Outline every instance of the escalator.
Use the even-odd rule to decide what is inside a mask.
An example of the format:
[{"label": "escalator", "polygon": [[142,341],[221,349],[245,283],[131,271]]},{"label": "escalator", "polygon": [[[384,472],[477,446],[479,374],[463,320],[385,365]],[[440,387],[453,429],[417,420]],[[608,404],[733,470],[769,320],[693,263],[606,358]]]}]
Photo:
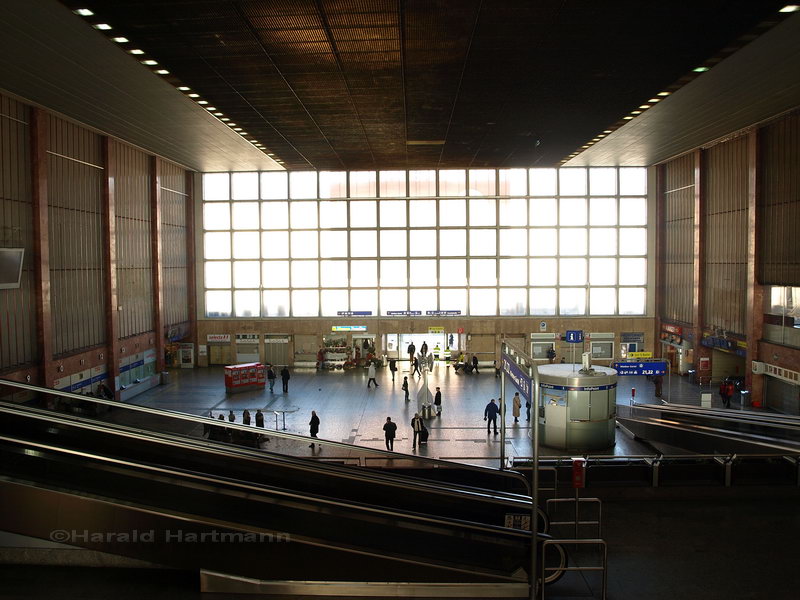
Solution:
[{"label": "escalator", "polygon": [[530,533],[503,527],[506,513],[530,514],[530,496],[340,465],[239,447],[167,431],[161,432],[2,402],[0,410],[0,497],[8,510],[0,512],[0,530],[64,542],[68,544],[141,559],[168,566],[253,579],[346,582],[376,581],[408,584],[509,586],[509,595],[526,596],[530,569]]},{"label": "escalator", "polygon": [[617,417],[618,423],[639,439],[705,453],[746,453],[783,452],[795,454],[800,452],[800,418],[784,415],[704,408],[681,405],[662,405],[634,403],[630,406],[619,405]]}]

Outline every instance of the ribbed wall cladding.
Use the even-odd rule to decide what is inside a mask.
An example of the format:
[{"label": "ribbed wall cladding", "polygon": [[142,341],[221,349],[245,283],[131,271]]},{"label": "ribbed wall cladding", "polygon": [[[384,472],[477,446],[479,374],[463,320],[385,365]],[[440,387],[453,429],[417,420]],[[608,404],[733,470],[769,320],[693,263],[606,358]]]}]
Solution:
[{"label": "ribbed wall cladding", "polygon": [[99,135],[62,119],[49,115],[48,186],[49,232],[53,351],[56,356],[105,343],[104,275],[103,268],[102,189],[104,170],[101,160],[101,139]]},{"label": "ribbed wall cladding", "polygon": [[758,207],[760,223],[758,234],[760,257],[758,268],[759,283],[766,285],[791,286],[800,286],[800,115],[797,112],[760,130],[760,190]]},{"label": "ribbed wall cladding", "polygon": [[694,160],[692,155],[686,155],[670,161],[664,165],[664,218],[663,297],[661,317],[666,320],[673,320],[688,323],[692,323],[692,302],[694,247],[694,196],[695,192],[694,171]]},{"label": "ribbed wall cladding", "polygon": [[38,349],[36,338],[36,329],[33,230],[29,137],[30,132],[28,107],[21,103],[0,95],[0,248],[25,248],[22,276],[19,289],[0,290],[0,370],[33,362],[37,359]]},{"label": "ribbed wall cladding", "polygon": [[740,334],[745,333],[745,320],[747,277],[748,211],[748,171],[747,138],[743,136],[711,147],[704,152],[703,174],[704,180],[705,260],[704,292],[703,297],[704,325]]},{"label": "ribbed wall cladding", "polygon": [[189,320],[186,254],[187,250],[187,237],[186,214],[188,197],[186,191],[186,170],[165,161],[161,163],[161,217],[162,239],[162,272],[164,305],[163,322],[165,326],[183,323]]},{"label": "ribbed wall cladding", "polygon": [[151,245],[150,158],[146,153],[114,140],[115,172],[115,187],[117,282],[119,314],[118,328],[120,339],[153,330],[153,309],[152,252]]}]

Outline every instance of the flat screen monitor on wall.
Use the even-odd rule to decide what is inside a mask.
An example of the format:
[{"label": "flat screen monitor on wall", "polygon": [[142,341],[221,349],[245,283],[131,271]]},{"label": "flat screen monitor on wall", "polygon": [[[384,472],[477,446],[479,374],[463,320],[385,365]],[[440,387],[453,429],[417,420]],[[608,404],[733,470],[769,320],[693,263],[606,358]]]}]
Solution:
[{"label": "flat screen monitor on wall", "polygon": [[0,289],[12,289],[19,288],[24,256],[24,248],[0,248]]}]

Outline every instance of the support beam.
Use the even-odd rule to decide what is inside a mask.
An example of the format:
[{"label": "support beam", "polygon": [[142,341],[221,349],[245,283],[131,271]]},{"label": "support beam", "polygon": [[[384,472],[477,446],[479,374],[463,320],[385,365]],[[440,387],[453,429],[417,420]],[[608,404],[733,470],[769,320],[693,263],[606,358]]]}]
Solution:
[{"label": "support beam", "polygon": [[119,400],[119,391],[116,386],[120,376],[119,357],[119,327],[118,304],[116,222],[115,193],[116,165],[115,145],[108,136],[103,136],[102,141],[102,158],[105,169],[103,181],[103,268],[106,274],[105,283],[106,330],[107,348],[106,364],[109,381],[109,388],[114,391],[114,399]]},{"label": "support beam", "polygon": [[[700,358],[711,356],[711,349],[701,345],[705,318],[704,307],[705,265],[706,261],[705,242],[706,223],[705,214],[705,188],[703,178],[703,149],[696,149],[694,153],[694,214],[693,247],[694,251],[693,272],[692,303],[692,329],[688,336],[692,341],[694,348],[694,365],[699,368]],[[697,367],[697,377],[710,376],[711,370],[701,372]]]},{"label": "support beam", "polygon": [[655,306],[655,314],[653,336],[653,351],[655,357],[663,357],[663,346],[660,342],[660,337],[666,290],[664,278],[665,270],[664,266],[666,241],[666,228],[665,223],[666,205],[665,182],[665,165],[656,165],[656,177],[655,192],[656,196],[655,211],[656,229],[655,227],[656,241],[655,270],[655,291],[656,295]]},{"label": "support beam", "polygon": [[156,355],[156,373],[163,372],[165,365],[164,356],[165,344],[164,340],[163,309],[164,305],[163,293],[162,254],[161,175],[161,162],[157,156],[150,156],[151,180],[150,200],[151,204],[151,250],[154,309],[153,326],[155,334],[154,344]]},{"label": "support beam", "polygon": [[185,175],[186,202],[186,266],[188,315],[190,331],[189,341],[195,345],[196,358],[199,357],[199,342],[197,329],[196,266],[195,243],[195,209],[194,186],[194,173],[188,170]]},{"label": "support beam", "polygon": [[41,369],[41,385],[52,389],[56,376],[53,358],[51,297],[49,255],[48,178],[48,160],[47,151],[49,142],[47,114],[41,109],[35,107],[31,109],[31,164],[33,216],[35,294],[36,309],[37,339]]},{"label": "support beam", "polygon": [[748,229],[747,252],[747,277],[745,331],[747,338],[747,352],[745,366],[745,386],[751,393],[751,400],[753,404],[764,406],[764,375],[754,375],[751,368],[752,362],[759,359],[759,345],[762,338],[764,317],[763,288],[757,281],[759,219],[758,211],[759,189],[759,160],[758,129],[753,129],[748,135],[747,143],[748,177]]}]

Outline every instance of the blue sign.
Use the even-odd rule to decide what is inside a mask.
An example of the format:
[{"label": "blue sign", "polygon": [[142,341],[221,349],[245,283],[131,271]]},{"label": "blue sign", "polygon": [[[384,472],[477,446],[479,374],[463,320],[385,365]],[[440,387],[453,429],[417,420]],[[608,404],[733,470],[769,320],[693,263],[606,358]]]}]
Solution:
[{"label": "blue sign", "polygon": [[510,378],[519,391],[521,396],[528,402],[532,402],[532,381],[530,375],[524,372],[511,357],[504,353],[502,356],[502,366],[503,370]]},{"label": "blue sign", "polygon": [[656,375],[666,375],[667,363],[663,361],[657,362],[620,362],[615,364],[614,367],[617,371],[619,375],[647,376]]},{"label": "blue sign", "polygon": [[421,316],[421,311],[388,311],[385,313],[389,316]]},{"label": "blue sign", "polygon": [[373,314],[372,311],[337,311],[337,316],[370,316]]},{"label": "blue sign", "polygon": [[427,316],[459,316],[462,314],[461,310],[429,310],[425,312]]},{"label": "blue sign", "polygon": [[567,330],[566,333],[566,342],[571,343],[583,343],[583,330]]}]

